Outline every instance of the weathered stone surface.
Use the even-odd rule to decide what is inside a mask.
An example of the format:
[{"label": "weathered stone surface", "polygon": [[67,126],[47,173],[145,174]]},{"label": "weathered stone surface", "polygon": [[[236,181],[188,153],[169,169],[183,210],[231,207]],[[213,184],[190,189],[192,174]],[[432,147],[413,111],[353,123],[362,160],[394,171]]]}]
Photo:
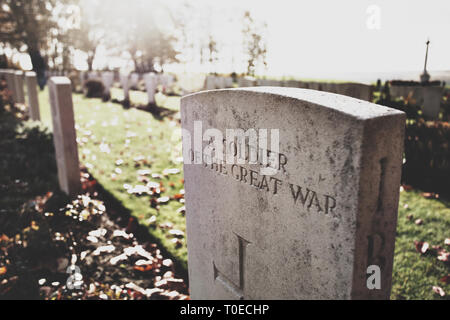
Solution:
[{"label": "weathered stone surface", "polygon": [[23,78],[24,76],[22,71],[17,71],[13,74],[15,74],[15,102],[20,103],[25,103],[24,90],[24,80]]},{"label": "weathered stone surface", "polygon": [[[304,89],[263,87],[202,92],[184,97],[181,102],[187,224],[188,258],[191,298],[198,299],[389,299],[401,169],[405,116],[403,112],[344,96]],[[212,141],[207,136],[200,149],[191,142],[195,139],[194,121],[201,121],[200,137],[208,129],[215,128],[223,132],[225,150],[233,150],[234,139],[227,139],[225,129],[279,129],[279,151],[268,152],[273,159],[279,159],[275,175],[263,175],[259,164],[188,164],[189,160],[205,160],[200,151]],[[378,265],[381,269],[381,289],[368,290],[366,284],[369,265]]]},{"label": "weathered stone surface", "polygon": [[65,77],[53,77],[48,81],[52,118],[54,143],[57,163],[59,184],[62,191],[71,196],[76,196],[80,190],[80,176],[78,152],[76,140],[76,136],[73,107],[71,84],[69,79]]},{"label": "weathered stone surface", "polygon": [[34,72],[27,72],[25,75],[27,88],[28,100],[28,105],[30,118],[35,121],[39,121],[40,119],[40,110],[37,89],[37,80],[36,73]]}]

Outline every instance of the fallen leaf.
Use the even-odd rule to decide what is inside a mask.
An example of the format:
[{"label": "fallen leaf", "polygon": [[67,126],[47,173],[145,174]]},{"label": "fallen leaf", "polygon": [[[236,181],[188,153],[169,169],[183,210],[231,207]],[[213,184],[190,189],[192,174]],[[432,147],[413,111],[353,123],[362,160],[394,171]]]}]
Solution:
[{"label": "fallen leaf", "polygon": [[7,268],[4,266],[2,267],[0,267],[0,275],[2,275],[6,273],[7,272]]},{"label": "fallen leaf", "polygon": [[424,254],[426,253],[429,247],[429,243],[425,242],[414,241],[416,249],[419,253]]},{"label": "fallen leaf", "polygon": [[443,297],[445,296],[445,292],[441,287],[437,286],[433,286],[432,289],[435,293],[441,295],[439,296]]},{"label": "fallen leaf", "polygon": [[447,275],[441,278],[440,281],[446,284],[450,284],[450,274],[448,275]]},{"label": "fallen leaf", "polygon": [[449,262],[450,260],[450,252],[446,252],[445,250],[440,250],[438,253],[438,260],[445,262]]},{"label": "fallen leaf", "polygon": [[169,235],[170,234],[176,237],[182,237],[184,236],[184,232],[180,230],[176,229],[173,229],[169,231]]},{"label": "fallen leaf", "polygon": [[421,219],[416,219],[415,222],[416,225],[422,225],[423,224],[423,220]]}]

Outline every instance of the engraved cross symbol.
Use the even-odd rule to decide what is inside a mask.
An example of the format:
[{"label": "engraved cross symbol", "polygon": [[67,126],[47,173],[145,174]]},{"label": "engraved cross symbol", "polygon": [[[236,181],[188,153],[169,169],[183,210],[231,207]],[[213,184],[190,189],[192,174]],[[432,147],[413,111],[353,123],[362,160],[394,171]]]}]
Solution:
[{"label": "engraved cross symbol", "polygon": [[246,250],[246,247],[250,242],[241,237],[235,233],[238,239],[239,253],[239,285],[236,284],[218,270],[214,262],[213,263],[214,273],[214,277],[215,281],[219,282],[226,288],[231,292],[240,300],[244,300],[244,290],[245,286],[244,275],[245,270],[244,269],[244,262]]}]

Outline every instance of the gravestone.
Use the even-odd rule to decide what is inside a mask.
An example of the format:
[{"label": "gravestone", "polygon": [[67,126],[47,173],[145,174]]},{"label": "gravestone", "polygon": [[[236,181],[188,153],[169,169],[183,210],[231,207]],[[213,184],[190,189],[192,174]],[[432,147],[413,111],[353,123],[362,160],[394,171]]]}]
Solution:
[{"label": "gravestone", "polygon": [[242,88],[243,87],[251,87],[256,86],[257,82],[255,78],[254,77],[246,76],[244,77],[238,78],[238,86]]},{"label": "gravestone", "polygon": [[16,89],[15,96],[15,102],[20,103],[25,103],[24,90],[24,85],[23,72],[21,71],[17,71],[14,73],[15,77],[15,91]]},{"label": "gravestone", "polygon": [[337,94],[345,95],[351,97],[367,101],[372,101],[373,92],[373,88],[372,86],[360,83],[337,83],[335,89]]},{"label": "gravestone", "polygon": [[[192,299],[389,299],[390,292],[402,159],[405,113],[349,97],[306,89],[257,87],[203,92],[183,97],[181,103],[187,227],[187,241],[190,291]],[[263,142],[270,137],[270,147],[250,145],[248,141],[225,133],[227,129],[242,129],[241,136],[251,136],[252,128],[259,134],[258,141]],[[367,273],[374,265],[380,268],[380,287],[370,279]],[[246,150],[257,150],[257,158],[247,152],[236,158],[242,146]],[[217,160],[222,153],[221,148],[226,151],[223,160]],[[264,155],[269,157],[269,168],[263,160]]]},{"label": "gravestone", "polygon": [[130,88],[136,90],[138,89],[139,83],[139,74],[137,73],[132,73],[130,79],[131,83],[130,84]]},{"label": "gravestone", "polygon": [[14,70],[6,70],[5,72],[5,76],[8,88],[11,93],[11,96],[14,101],[15,103],[16,101],[16,92],[15,85],[16,87],[15,75]]},{"label": "gravestone", "polygon": [[206,77],[205,82],[205,89],[208,90],[212,90],[216,89],[216,77],[212,75],[210,75]]},{"label": "gravestone", "polygon": [[225,87],[228,88],[232,88],[233,86],[233,78],[228,76],[228,77],[223,78],[226,80],[224,80],[225,82]]},{"label": "gravestone", "polygon": [[155,74],[153,73],[149,73],[145,75],[145,81],[146,89],[148,97],[148,103],[150,104],[154,104],[155,102],[155,95],[157,87],[157,78]]},{"label": "gravestone", "polygon": [[128,101],[130,100],[129,89],[129,75],[127,74],[121,73],[120,76],[120,81],[124,94],[124,101]]},{"label": "gravestone", "polygon": [[216,89],[225,89],[226,87],[225,79],[226,78],[222,77],[219,76],[215,78],[215,83]]},{"label": "gravestone", "polygon": [[49,81],[49,91],[52,117],[54,142],[57,164],[59,185],[62,191],[72,197],[76,196],[80,190],[80,174],[78,152],[77,146],[72,96],[71,81],[65,77],[52,77]]},{"label": "gravestone", "polygon": [[423,86],[422,89],[423,98],[422,111],[425,117],[432,119],[437,119],[439,115],[440,108],[443,94],[443,87],[437,86]]},{"label": "gravestone", "polygon": [[178,86],[182,89],[182,93],[183,95],[198,91],[205,89],[205,85],[206,77],[204,74],[184,73],[179,73],[181,74],[177,74],[177,82]]},{"label": "gravestone", "polygon": [[35,121],[39,121],[40,119],[40,112],[38,96],[37,89],[37,80],[36,73],[34,72],[26,72],[25,76],[28,96],[28,105],[30,118]]},{"label": "gravestone", "polygon": [[98,72],[94,71],[92,71],[88,73],[88,79],[91,80],[95,79],[99,79],[99,77]]},{"label": "gravestone", "polygon": [[114,73],[112,72],[103,72],[101,76],[104,87],[104,95],[106,96],[110,96],[110,90],[114,82]]}]

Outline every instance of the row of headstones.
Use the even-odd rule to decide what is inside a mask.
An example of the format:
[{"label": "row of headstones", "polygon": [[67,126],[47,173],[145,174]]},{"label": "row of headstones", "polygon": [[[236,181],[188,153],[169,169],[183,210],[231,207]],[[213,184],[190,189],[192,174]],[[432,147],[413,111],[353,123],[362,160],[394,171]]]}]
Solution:
[{"label": "row of headstones", "polygon": [[372,101],[373,95],[374,87],[370,85],[359,83],[338,83],[316,82],[310,82],[295,80],[284,80],[262,79],[256,79],[252,77],[243,77],[238,79],[238,87],[245,87],[264,86],[285,87],[311,89],[344,95],[367,101]]},{"label": "row of headstones", "polygon": [[415,100],[415,104],[422,107],[422,111],[425,116],[429,118],[434,119],[438,118],[442,99],[444,92],[444,87],[440,86],[410,86],[390,85],[390,96],[396,98],[411,98]]},{"label": "row of headstones", "polygon": [[[130,89],[135,89],[139,88],[139,81],[144,80],[146,91],[148,95],[148,103],[155,103],[154,97],[159,84],[164,88],[170,87],[174,82],[174,77],[169,74],[163,74],[147,73],[142,75],[137,73],[126,74],[121,72],[119,75],[119,81],[121,86],[124,91],[124,100],[129,101],[130,97],[129,93]],[[83,84],[85,80],[94,79],[100,79],[105,87],[105,94],[109,95],[111,87],[114,85],[115,79],[115,73],[110,71],[104,72],[99,72],[94,71],[90,72],[80,72],[80,80]]]},{"label": "row of headstones", "polygon": [[14,70],[4,69],[0,69],[0,77],[6,80],[8,90],[11,92],[13,103],[25,104],[24,83],[24,79],[26,84],[28,100],[27,103],[29,110],[29,115],[31,119],[36,121],[40,120],[39,102],[38,98],[37,87],[37,78],[35,72],[26,72]]}]

